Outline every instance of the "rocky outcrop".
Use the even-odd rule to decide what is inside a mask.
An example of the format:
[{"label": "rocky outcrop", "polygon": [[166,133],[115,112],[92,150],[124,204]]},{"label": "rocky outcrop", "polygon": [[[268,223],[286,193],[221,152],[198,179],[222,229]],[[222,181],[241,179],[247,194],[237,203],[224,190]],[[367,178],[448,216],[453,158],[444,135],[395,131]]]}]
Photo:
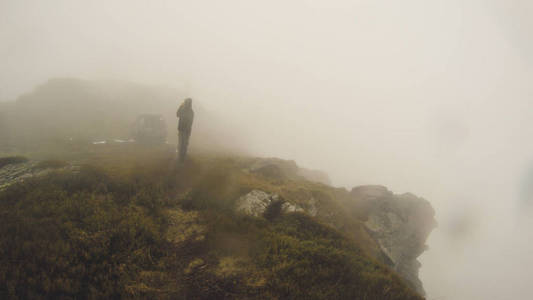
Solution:
[{"label": "rocky outcrop", "polygon": [[274,201],[278,201],[279,197],[274,194],[269,194],[263,191],[258,190],[254,190],[239,198],[237,202],[237,211],[249,215],[257,217],[263,215],[269,205]]},{"label": "rocky outcrop", "polygon": [[241,197],[237,200],[236,211],[252,216],[258,217],[263,216],[269,208],[275,205],[279,205],[279,209],[281,213],[300,212],[306,211],[301,207],[297,205],[292,204],[282,199],[279,195],[267,193],[263,191],[259,190],[253,190],[245,195]]},{"label": "rocky outcrop", "polygon": [[[369,242],[367,248],[372,256],[397,272],[415,290],[424,296],[423,284],[418,277],[420,265],[418,258],[427,248],[425,243],[430,233],[436,226],[435,213],[429,202],[410,193],[395,195],[384,186],[370,185],[353,188],[350,192],[344,189],[321,185],[311,185],[293,190],[289,188],[280,190],[281,195],[256,189],[240,197],[237,201],[236,210],[251,216],[268,218],[272,211],[276,213],[304,212],[337,229],[360,240],[366,236]],[[259,158],[248,162],[244,171],[270,179],[276,185],[297,180],[308,179],[300,174],[313,177],[309,171],[300,169],[295,162],[272,158],[264,159]],[[314,182],[327,183],[329,179],[321,178],[315,173]]]},{"label": "rocky outcrop", "polygon": [[427,248],[425,243],[430,233],[437,226],[434,217],[435,213],[429,202],[410,193],[395,195],[382,186],[361,186],[353,189],[350,195],[362,204],[362,208],[366,210],[367,219],[365,225],[371,236],[377,241],[387,260],[386,262],[405,279],[410,283],[413,288],[423,295],[425,294],[422,283],[417,276],[421,265],[417,259]]}]

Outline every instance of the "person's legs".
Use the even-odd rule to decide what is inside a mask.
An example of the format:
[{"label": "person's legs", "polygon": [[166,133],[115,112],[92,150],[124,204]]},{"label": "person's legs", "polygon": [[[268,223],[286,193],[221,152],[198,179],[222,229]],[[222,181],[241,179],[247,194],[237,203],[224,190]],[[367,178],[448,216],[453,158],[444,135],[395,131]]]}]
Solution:
[{"label": "person's legs", "polygon": [[189,139],[189,135],[185,132],[180,132],[179,135],[179,146],[178,144],[179,150],[179,160],[180,162],[184,162],[186,157]]},{"label": "person's legs", "polygon": [[183,161],[184,161],[187,155],[188,145],[189,139],[189,135],[185,135],[184,138],[184,142],[183,157]]},{"label": "person's legs", "polygon": [[179,158],[180,149],[181,141],[181,135],[178,131],[178,142],[176,146],[176,153]]},{"label": "person's legs", "polygon": [[179,133],[178,150],[178,158],[179,162],[183,162],[184,160],[184,133],[182,132]]}]

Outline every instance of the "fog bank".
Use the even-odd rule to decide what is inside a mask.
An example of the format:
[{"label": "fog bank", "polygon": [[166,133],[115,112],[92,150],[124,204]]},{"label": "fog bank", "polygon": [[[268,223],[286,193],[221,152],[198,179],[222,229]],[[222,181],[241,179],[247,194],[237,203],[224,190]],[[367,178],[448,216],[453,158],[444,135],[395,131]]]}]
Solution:
[{"label": "fog bank", "polygon": [[327,171],[335,185],[349,187],[365,184],[382,184],[397,193],[411,192],[429,200],[435,208],[440,226],[430,235],[429,250],[422,257],[421,278],[430,299],[527,299],[533,297],[533,290],[528,281],[533,272],[531,219],[533,151],[533,88],[532,84],[533,43],[529,30],[533,25],[533,4],[525,0],[374,1],[270,1],[262,3],[246,1],[97,1],[83,2],[60,0],[45,1],[3,0],[0,4],[0,101],[11,101],[52,77],[77,77],[85,79],[116,79],[172,88],[199,101],[205,107],[239,129],[239,135],[248,141],[247,150],[256,155],[293,159],[303,166]]}]

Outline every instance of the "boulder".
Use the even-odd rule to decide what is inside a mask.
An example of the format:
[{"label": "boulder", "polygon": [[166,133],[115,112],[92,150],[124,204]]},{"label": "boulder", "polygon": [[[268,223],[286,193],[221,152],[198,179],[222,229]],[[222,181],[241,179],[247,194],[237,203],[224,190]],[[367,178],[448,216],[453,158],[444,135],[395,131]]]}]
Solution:
[{"label": "boulder", "polygon": [[274,201],[279,200],[279,196],[275,194],[270,194],[260,190],[253,190],[245,195],[241,197],[237,200],[237,211],[241,212],[245,214],[257,217],[263,215],[269,205]]},{"label": "boulder", "polygon": [[305,211],[302,207],[288,202],[284,200],[278,195],[274,193],[269,193],[259,190],[252,190],[252,191],[241,197],[237,200],[236,207],[237,211],[248,215],[257,217],[264,216],[268,209],[274,205],[279,205],[279,213],[303,212]]}]

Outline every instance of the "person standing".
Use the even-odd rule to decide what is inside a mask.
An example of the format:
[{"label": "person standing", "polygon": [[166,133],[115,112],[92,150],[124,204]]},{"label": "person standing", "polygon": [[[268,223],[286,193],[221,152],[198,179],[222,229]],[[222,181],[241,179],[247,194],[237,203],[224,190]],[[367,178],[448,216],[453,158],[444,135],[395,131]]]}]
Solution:
[{"label": "person standing", "polygon": [[192,99],[187,97],[178,109],[176,114],[179,119],[178,126],[178,137],[179,137],[177,150],[178,154],[179,162],[183,163],[185,160],[193,123],[194,117],[194,112],[192,108]]}]

